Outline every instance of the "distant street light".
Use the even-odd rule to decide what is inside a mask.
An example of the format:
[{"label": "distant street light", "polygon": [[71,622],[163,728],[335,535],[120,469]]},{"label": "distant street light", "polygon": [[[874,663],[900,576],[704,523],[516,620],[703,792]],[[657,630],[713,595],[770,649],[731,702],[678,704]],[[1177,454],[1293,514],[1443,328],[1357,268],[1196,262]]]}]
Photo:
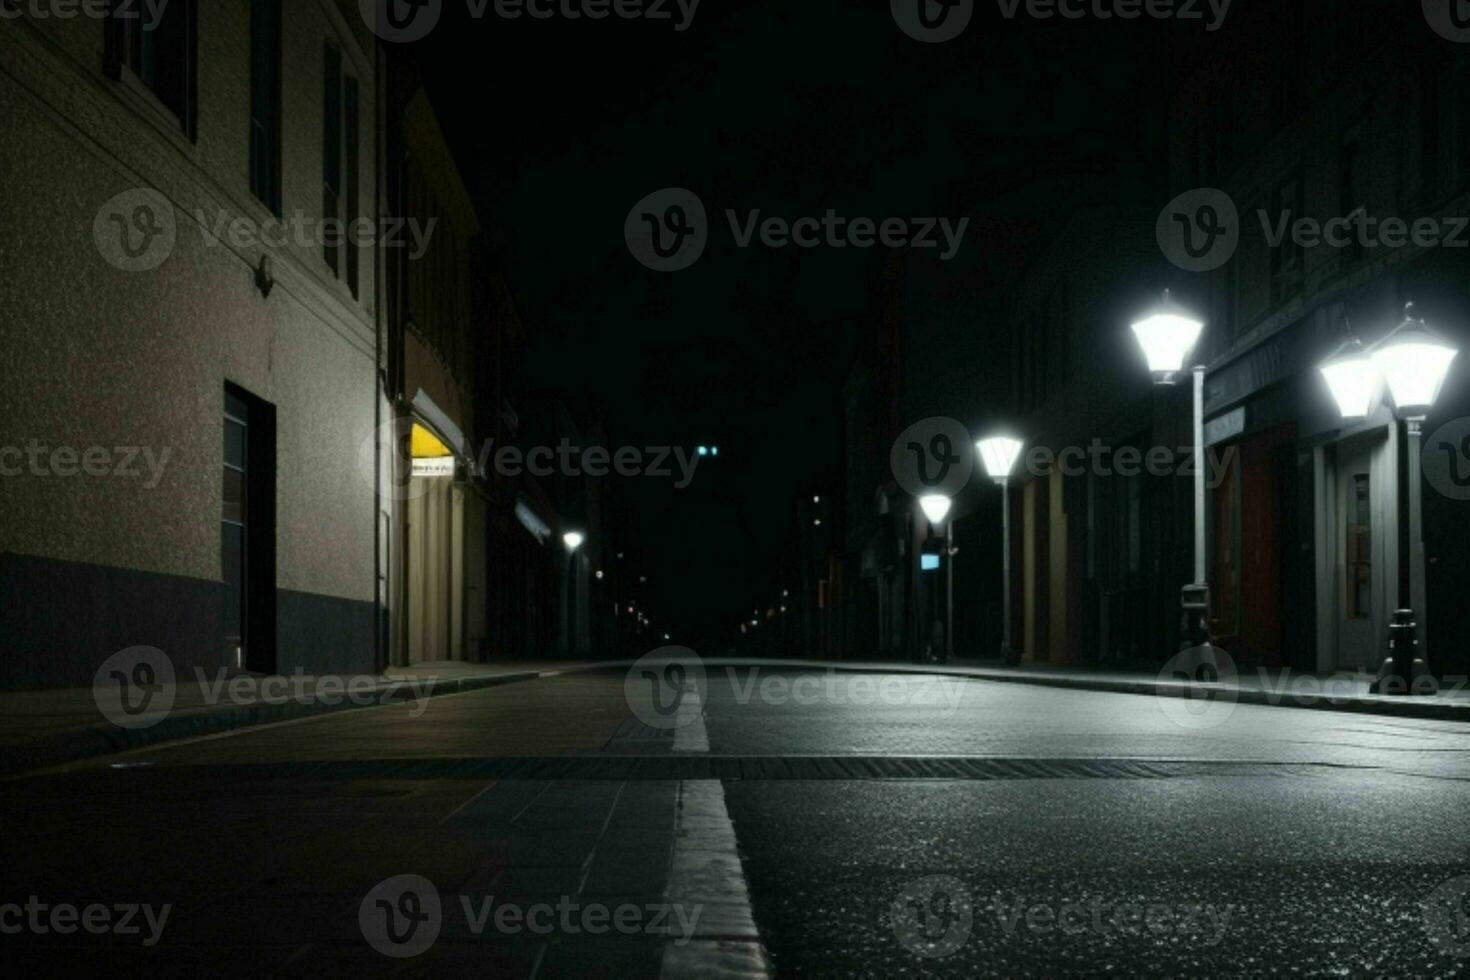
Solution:
[{"label": "distant street light", "polygon": [[952,506],[952,501],[950,497],[938,494],[930,494],[919,498],[919,504],[924,514],[931,524],[938,524],[944,521]]},{"label": "distant street light", "polygon": [[978,441],[976,445],[988,475],[1001,487],[1003,518],[1003,589],[1002,598],[1003,620],[1003,636],[1001,648],[1001,657],[1007,664],[1015,662],[1015,656],[1012,646],[1010,565],[1011,557],[1008,480],[1023,447],[1022,441],[1006,436],[992,436]]},{"label": "distant street light", "polygon": [[[1195,652],[1190,668],[1193,676],[1205,667],[1216,678],[1219,674],[1216,650],[1209,638],[1209,589],[1206,570],[1205,519],[1206,496],[1204,466],[1203,414],[1205,367],[1197,364],[1193,369],[1193,452],[1192,463],[1194,479],[1194,581],[1181,589],[1182,622],[1181,649]],[[1173,302],[1167,289],[1160,304],[1131,326],[1143,352],[1157,384],[1172,385],[1198,342],[1204,323]]]},{"label": "distant street light", "polygon": [[953,568],[952,523],[945,520],[949,514],[952,506],[951,497],[940,494],[929,494],[918,498],[921,509],[932,526],[943,522],[945,526],[946,608],[945,641],[945,661],[951,660],[953,653]]},{"label": "distant street light", "polygon": [[1422,422],[1438,397],[1458,350],[1427,328],[1424,320],[1415,316],[1413,303],[1408,303],[1401,323],[1369,351],[1373,362],[1381,373],[1394,403],[1400,429],[1398,441],[1398,602],[1390,627],[1390,650],[1369,691],[1378,694],[1433,694],[1439,689],[1422,651],[1418,650],[1418,623],[1413,609],[1415,553],[1422,550],[1421,452]]},{"label": "distant street light", "polygon": [[585,542],[585,534],[575,530],[565,532],[562,537],[567,554],[566,571],[563,581],[562,598],[564,609],[563,624],[565,645],[567,652],[576,652],[578,646],[574,572],[575,551]]}]

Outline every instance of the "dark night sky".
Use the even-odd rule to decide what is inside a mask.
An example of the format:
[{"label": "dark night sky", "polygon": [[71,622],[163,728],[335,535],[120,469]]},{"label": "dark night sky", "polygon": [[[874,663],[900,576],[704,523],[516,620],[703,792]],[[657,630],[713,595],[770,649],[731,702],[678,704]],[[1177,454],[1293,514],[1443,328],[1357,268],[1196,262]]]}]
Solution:
[{"label": "dark night sky", "polygon": [[[613,445],[721,444],[725,454],[682,493],[648,478],[625,485],[649,565],[649,607],[679,622],[751,609],[770,600],[795,493],[840,458],[840,387],[856,331],[872,325],[871,302],[882,255],[879,250],[735,248],[723,215],[726,208],[793,219],[834,209],[846,217],[991,216],[1019,209],[1043,226],[1074,204],[1094,179],[1164,167],[1158,146],[1138,134],[1162,128],[1159,29],[1139,22],[1124,25],[1008,23],[983,2],[965,35],[944,45],[919,44],[898,30],[885,3],[874,0],[704,0],[687,32],[668,22],[469,19],[463,2],[447,0],[444,21],[414,51],[533,340],[526,367],[535,386],[556,391],[605,428]],[[711,213],[711,245],[697,265],[680,273],[654,273],[635,262],[623,241],[623,219],[638,199],[668,185],[690,188]],[[1039,177],[1058,190],[1026,194]]]}]

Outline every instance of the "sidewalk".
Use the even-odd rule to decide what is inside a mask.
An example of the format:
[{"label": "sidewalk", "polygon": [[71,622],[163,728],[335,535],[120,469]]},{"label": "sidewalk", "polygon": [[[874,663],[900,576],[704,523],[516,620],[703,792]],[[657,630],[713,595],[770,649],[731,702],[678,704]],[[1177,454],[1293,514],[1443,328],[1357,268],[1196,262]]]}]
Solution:
[{"label": "sidewalk", "polygon": [[1290,669],[1242,668],[1237,676],[1215,682],[1193,682],[1162,678],[1157,667],[1097,667],[1090,665],[1024,664],[1010,668],[1000,661],[957,658],[948,664],[893,666],[992,680],[1085,690],[1164,696],[1227,699],[1246,704],[1348,711],[1430,719],[1470,721],[1470,685],[1465,678],[1446,679],[1440,694],[1405,696],[1374,695],[1368,692],[1374,675],[1364,672],[1307,673]]},{"label": "sidewalk", "polygon": [[275,723],[326,713],[451,694],[581,670],[596,669],[596,662],[502,661],[492,663],[439,662],[390,669],[382,675],[327,677],[300,675],[270,678],[235,672],[200,683],[192,679],[167,687],[170,707],[155,720],[149,719],[133,729],[110,723],[92,688],[0,692],[0,777],[93,756],[130,750],[161,742],[203,736],[242,727]]}]

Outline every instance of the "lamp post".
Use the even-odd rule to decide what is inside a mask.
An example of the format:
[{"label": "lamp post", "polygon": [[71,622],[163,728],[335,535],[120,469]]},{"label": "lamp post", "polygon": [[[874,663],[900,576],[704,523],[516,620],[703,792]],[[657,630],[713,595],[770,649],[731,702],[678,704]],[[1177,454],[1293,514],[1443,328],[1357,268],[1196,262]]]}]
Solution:
[{"label": "lamp post", "polygon": [[953,621],[953,604],[952,523],[946,520],[952,505],[951,497],[941,494],[928,494],[919,499],[920,506],[932,527],[942,522],[945,524],[945,564],[947,580],[946,587],[945,660],[951,659],[953,651],[952,631]]},{"label": "lamp post", "polygon": [[[1187,666],[1196,677],[1203,669],[1218,678],[1216,650],[1209,640],[1209,587],[1207,583],[1205,539],[1205,509],[1206,497],[1203,458],[1203,396],[1206,367],[1197,364],[1193,369],[1194,579],[1181,590],[1182,621],[1181,630],[1181,650],[1195,651],[1196,657]],[[1160,305],[1131,326],[1158,385],[1172,385],[1197,343],[1203,329],[1203,323],[1173,301],[1166,289]]]},{"label": "lamp post", "polygon": [[573,599],[573,582],[575,553],[585,540],[585,535],[578,531],[566,531],[562,537],[567,554],[567,559],[563,598],[565,611],[566,646],[568,653],[574,653],[577,647],[576,628],[576,618]]},{"label": "lamp post", "polygon": [[1011,609],[1011,556],[1008,483],[1009,477],[1024,445],[1020,440],[1005,436],[992,436],[978,441],[976,446],[988,475],[1000,486],[1002,495],[1003,560],[1002,564],[1003,580],[1003,635],[1000,653],[1004,663],[1013,664],[1016,660],[1012,645]]},{"label": "lamp post", "polygon": [[1431,331],[1408,303],[1401,323],[1368,351],[1394,402],[1399,429],[1398,450],[1398,601],[1390,627],[1390,650],[1369,691],[1376,694],[1434,694],[1438,687],[1418,646],[1418,623],[1413,609],[1415,553],[1422,549],[1421,481],[1419,476],[1423,421],[1439,394],[1457,350]]}]

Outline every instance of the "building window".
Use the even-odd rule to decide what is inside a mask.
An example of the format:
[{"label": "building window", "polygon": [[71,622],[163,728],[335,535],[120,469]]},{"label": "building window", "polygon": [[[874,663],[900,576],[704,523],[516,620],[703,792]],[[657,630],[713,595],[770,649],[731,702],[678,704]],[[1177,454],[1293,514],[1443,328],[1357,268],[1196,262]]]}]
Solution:
[{"label": "building window", "polygon": [[196,21],[194,0],[177,0],[160,6],[158,12],[145,12],[144,5],[128,0],[112,0],[106,31],[106,55],[109,72],[115,78],[122,77],[125,71],[146,86],[164,107],[177,117],[182,128],[192,139],[195,133]]},{"label": "building window", "polygon": [[281,0],[251,0],[251,101],[250,170],[251,190],[276,216],[281,214]]},{"label": "building window", "polygon": [[354,298],[358,297],[360,286],[360,250],[352,241],[351,227],[358,220],[359,182],[359,87],[357,79],[349,76],[344,81],[344,128],[345,148],[344,159],[345,207],[344,219],[348,234],[346,244],[346,280]]},{"label": "building window", "polygon": [[358,216],[357,207],[358,188],[359,88],[357,79],[344,73],[342,53],[335,45],[328,44],[325,49],[325,79],[323,129],[323,220],[333,221],[342,233],[324,235],[324,257],[334,276],[345,279],[355,298],[359,288],[359,263],[351,227]]},{"label": "building window", "polygon": [[[1303,249],[1288,236],[1271,250],[1271,301],[1273,305],[1282,303],[1300,291],[1303,277]],[[1272,213],[1278,221],[1285,220],[1289,224],[1304,216],[1303,207],[1303,186],[1302,177],[1299,171],[1276,185],[1272,193]]]},{"label": "building window", "polygon": [[249,409],[245,401],[227,388],[225,398],[221,562],[224,591],[223,616],[224,643],[230,666],[240,668],[244,666],[247,579],[248,573],[246,532],[247,510],[248,437]]}]

